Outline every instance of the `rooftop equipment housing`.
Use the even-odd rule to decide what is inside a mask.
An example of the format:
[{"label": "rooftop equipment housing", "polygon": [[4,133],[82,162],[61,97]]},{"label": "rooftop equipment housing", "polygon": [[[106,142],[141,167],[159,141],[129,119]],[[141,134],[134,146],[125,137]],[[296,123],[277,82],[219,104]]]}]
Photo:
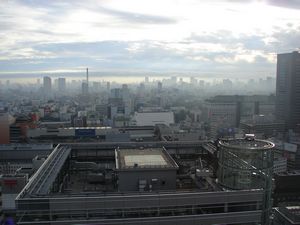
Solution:
[{"label": "rooftop equipment housing", "polygon": [[118,185],[119,187],[119,191],[137,191],[142,192],[146,191],[171,190],[176,190],[176,173],[178,166],[173,159],[164,148],[147,148],[145,149],[116,149],[115,153],[116,165],[116,171],[118,175],[119,181]]}]

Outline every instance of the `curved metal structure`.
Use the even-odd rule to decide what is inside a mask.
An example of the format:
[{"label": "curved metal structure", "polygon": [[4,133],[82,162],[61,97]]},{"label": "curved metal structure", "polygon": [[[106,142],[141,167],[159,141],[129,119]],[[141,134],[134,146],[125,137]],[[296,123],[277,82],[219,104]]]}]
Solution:
[{"label": "curved metal structure", "polygon": [[273,169],[273,149],[275,145],[271,142],[263,140],[259,140],[252,137],[247,137],[243,139],[238,139],[220,140],[218,144],[219,144],[218,182],[227,189],[237,190],[264,189],[263,208],[264,213],[262,220],[265,221],[264,224],[268,224],[268,219],[271,206],[272,179]]},{"label": "curved metal structure", "polygon": [[219,140],[219,163],[218,180],[220,184],[227,188],[236,190],[245,189],[257,189],[265,187],[265,176],[272,176],[273,162],[273,154],[271,150],[273,149],[274,145],[273,143],[267,141],[252,139],[233,139],[231,140]]}]

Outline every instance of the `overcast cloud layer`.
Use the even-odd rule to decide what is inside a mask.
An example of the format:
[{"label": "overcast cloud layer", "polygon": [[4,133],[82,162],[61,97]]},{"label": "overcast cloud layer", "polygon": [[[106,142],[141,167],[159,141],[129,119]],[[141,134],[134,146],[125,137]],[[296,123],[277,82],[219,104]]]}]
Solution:
[{"label": "overcast cloud layer", "polygon": [[166,73],[173,72],[195,74],[217,73],[226,75],[231,74],[238,74],[242,77],[247,75],[262,76],[274,75],[276,67],[276,54],[298,50],[300,46],[300,0],[259,0],[160,0],[74,0],[70,1],[52,0],[0,0],[0,74],[21,72],[72,71],[79,71],[88,66],[91,71],[109,72]]}]

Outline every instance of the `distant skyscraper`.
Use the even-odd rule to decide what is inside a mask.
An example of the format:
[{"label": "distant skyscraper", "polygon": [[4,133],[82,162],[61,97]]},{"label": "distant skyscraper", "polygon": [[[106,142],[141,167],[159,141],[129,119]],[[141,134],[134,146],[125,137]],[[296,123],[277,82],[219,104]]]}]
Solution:
[{"label": "distant skyscraper", "polygon": [[205,81],[204,80],[200,80],[199,82],[199,86],[202,88],[204,88],[205,84]]},{"label": "distant skyscraper", "polygon": [[285,121],[287,129],[292,129],[296,127],[300,122],[300,53],[295,51],[291,53],[279,54],[277,56],[277,69],[276,92],[276,118],[280,119]]},{"label": "distant skyscraper", "polygon": [[129,99],[129,94],[130,96],[129,91],[129,89],[127,84],[123,84],[122,87],[122,91],[121,89],[122,93],[122,97],[124,101],[125,100]]},{"label": "distant skyscraper", "polygon": [[171,78],[171,82],[174,84],[178,83],[177,82],[177,77],[176,76],[172,76]]},{"label": "distant skyscraper", "polygon": [[113,98],[122,98],[122,92],[120,88],[113,88],[115,89],[111,89],[111,93],[110,97]]},{"label": "distant skyscraper", "polygon": [[89,91],[89,75],[88,68],[86,68],[86,78],[87,90],[87,94]]},{"label": "distant skyscraper", "polygon": [[139,91],[140,90],[144,92],[145,90],[145,84],[144,83],[140,83],[139,87]]},{"label": "distant skyscraper", "polygon": [[65,92],[66,90],[66,79],[64,78],[58,78],[58,91],[61,92]]},{"label": "distant skyscraper", "polygon": [[82,85],[82,94],[84,95],[88,95],[88,84],[85,82],[83,82]]},{"label": "distant skyscraper", "polygon": [[52,84],[52,89],[58,90],[58,79],[54,79],[54,82]]},{"label": "distant skyscraper", "polygon": [[193,85],[197,84],[197,79],[194,77],[190,77],[190,84],[194,84]]},{"label": "distant skyscraper", "polygon": [[43,84],[44,92],[46,93],[50,93],[51,91],[52,86],[51,79],[50,77],[46,76],[47,77],[43,77]]},{"label": "distant skyscraper", "polygon": [[162,82],[159,81],[157,84],[158,92],[161,92],[162,90]]},{"label": "distant skyscraper", "polygon": [[100,91],[101,87],[101,83],[99,82],[94,81],[93,84],[93,90],[97,92]]}]

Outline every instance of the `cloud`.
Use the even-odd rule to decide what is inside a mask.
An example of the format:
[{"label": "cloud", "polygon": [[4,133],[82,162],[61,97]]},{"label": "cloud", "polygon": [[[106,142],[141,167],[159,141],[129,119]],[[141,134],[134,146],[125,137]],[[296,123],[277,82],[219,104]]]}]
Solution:
[{"label": "cloud", "polygon": [[[300,4],[299,0],[256,0],[256,2],[260,3],[264,3],[268,4],[272,6],[282,7],[283,8],[296,9],[300,9]],[[233,3],[242,3],[247,4],[255,2],[252,0],[225,0],[225,1]]]},{"label": "cloud", "polygon": [[[270,70],[273,65],[260,51],[235,49],[236,50],[222,49],[214,51],[203,50],[203,46],[188,42],[184,42],[179,44],[175,42],[143,41],[136,42],[104,41],[103,42],[81,43],[65,43],[39,44],[29,51],[42,52],[46,53],[54,57],[38,57],[16,58],[9,60],[0,60],[0,65],[3,71],[22,71],[31,69],[31,71],[40,71],[51,70],[56,71],[62,69],[73,71],[82,67],[88,67],[92,70],[101,72],[106,71],[112,72],[127,71],[141,71],[149,73],[153,72],[158,73],[219,73],[221,74],[227,71],[234,73],[244,73],[258,69],[264,71]],[[241,71],[241,67],[246,71]],[[254,63],[258,65],[253,67]]]},{"label": "cloud", "polygon": [[268,3],[271,5],[275,6],[288,8],[293,9],[300,9],[300,2],[297,0],[287,0],[289,1],[285,0],[268,0]]},{"label": "cloud", "polygon": [[294,51],[296,50],[300,50],[300,42],[299,44],[300,36],[300,27],[298,27],[298,28],[286,30],[281,28],[277,28],[279,29],[273,34],[273,40],[270,44],[273,50],[279,53],[286,52]]},{"label": "cloud", "polygon": [[289,8],[297,1],[291,1],[289,5],[283,1],[268,1],[268,4],[285,6],[274,7],[264,4],[258,9],[253,5],[237,4],[244,2],[251,3],[246,0],[231,1],[227,0],[210,1],[206,0],[202,1],[191,0],[163,1],[155,0],[149,1],[129,0],[120,1],[112,0],[104,1],[100,0],[72,1],[20,0],[16,1],[12,0],[0,5],[0,72],[11,71],[17,71],[72,70],[76,68],[88,66],[96,70],[115,71],[156,71],[164,72],[168,71],[195,72],[213,72],[224,73],[229,71],[234,73],[249,71],[274,71],[275,63],[274,57],[277,52],[294,50],[299,47],[300,34],[297,22],[300,18],[299,14]]},{"label": "cloud", "polygon": [[137,13],[133,12],[129,12],[111,9],[103,7],[99,7],[98,11],[99,10],[102,12],[118,18],[123,20],[127,22],[133,23],[144,24],[172,24],[176,23],[176,20],[172,18],[162,16],[150,15]]},{"label": "cloud", "polygon": [[193,34],[188,38],[186,39],[189,41],[201,43],[205,43],[220,44],[230,47],[234,47],[234,46],[238,47],[242,45],[244,48],[253,50],[262,49],[266,47],[266,45],[264,41],[265,36],[261,34],[262,35],[254,34],[250,35],[248,34],[234,35],[231,31],[227,30],[218,30],[218,31],[211,33],[197,34]]}]

